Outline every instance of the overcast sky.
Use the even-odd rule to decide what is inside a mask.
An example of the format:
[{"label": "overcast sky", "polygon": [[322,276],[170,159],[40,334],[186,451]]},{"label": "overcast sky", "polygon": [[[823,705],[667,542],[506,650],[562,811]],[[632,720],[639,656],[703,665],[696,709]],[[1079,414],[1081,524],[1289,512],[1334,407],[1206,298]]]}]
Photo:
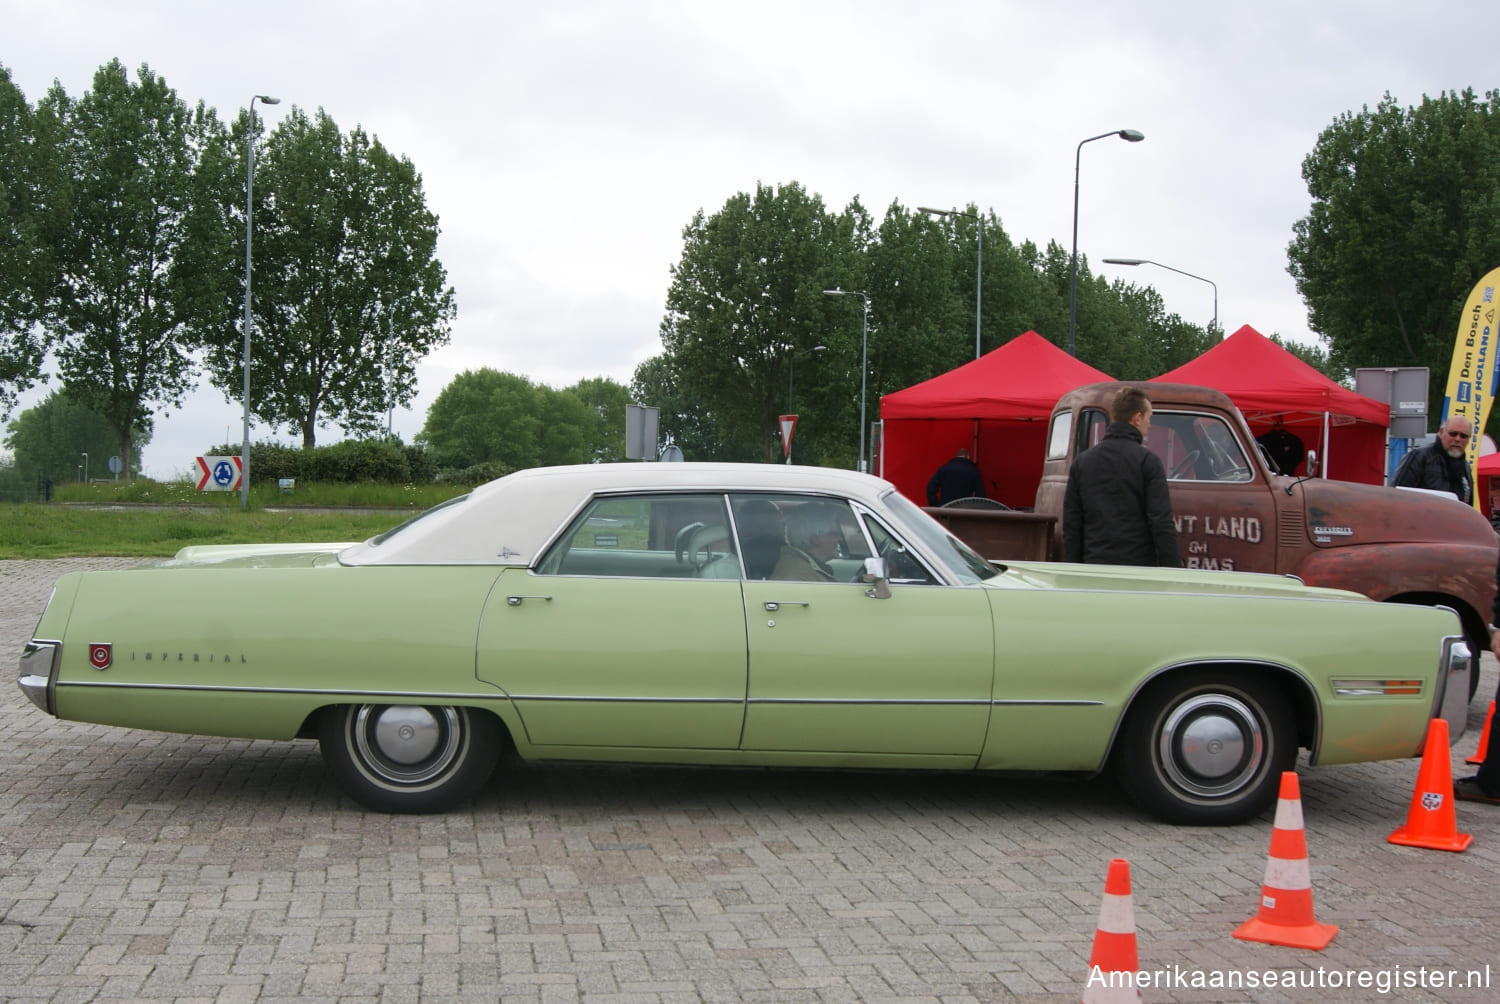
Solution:
[{"label": "overcast sky", "polygon": [[[1012,240],[1071,245],[1075,159],[1081,139],[1128,127],[1146,134],[1141,144],[1104,139],[1082,147],[1077,243],[1097,273],[1157,287],[1169,310],[1198,325],[1213,318],[1214,288],[1162,268],[1104,266],[1103,257],[1146,258],[1214,281],[1220,322],[1312,342],[1304,306],[1285,267],[1292,225],[1309,210],[1300,164],[1335,117],[1377,104],[1387,91],[1405,107],[1445,91],[1497,87],[1493,46],[1466,49],[1493,17],[1494,2],[1154,2],[975,0],[756,0],[536,0],[204,3],[200,0],[0,0],[1,61],[33,104],[55,80],[77,98],[109,59],[151,67],[191,105],[201,99],[229,121],[259,92],[283,101],[261,111],[272,126],[292,107],[325,110],[345,133],[357,124],[415,163],[442,229],[439,251],[458,299],[452,342],[419,367],[419,399],[394,415],[395,431],[411,442],[433,398],[462,370],[490,366],[560,388],[592,375],[628,382],[636,365],[659,350],[658,328],[682,229],[699,208],[713,214],[734,193],[797,181],[836,212],[857,196],[878,220],[892,203],[993,210]],[[159,419],[144,465],[158,479],[186,472],[209,444],[240,439],[241,409],[206,384],[181,412]],[[274,438],[259,423],[251,438]]]}]

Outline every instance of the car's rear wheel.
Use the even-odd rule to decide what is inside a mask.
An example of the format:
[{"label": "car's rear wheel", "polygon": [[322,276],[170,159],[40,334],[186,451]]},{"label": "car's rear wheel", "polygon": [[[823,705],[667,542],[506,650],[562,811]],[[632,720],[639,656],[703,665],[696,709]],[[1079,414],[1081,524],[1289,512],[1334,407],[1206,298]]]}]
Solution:
[{"label": "car's rear wheel", "polygon": [[1249,820],[1264,811],[1276,798],[1281,773],[1293,767],[1297,749],[1293,716],[1286,700],[1270,682],[1232,671],[1205,671],[1175,676],[1151,686],[1132,707],[1114,757],[1120,781],[1137,803],[1166,821],[1194,825],[1227,825]]},{"label": "car's rear wheel", "polygon": [[474,794],[492,774],[501,750],[500,726],[493,716],[464,707],[407,705],[349,705],[331,709],[322,716],[318,731],[321,753],[350,796],[369,808],[385,812],[420,813],[444,811]]}]

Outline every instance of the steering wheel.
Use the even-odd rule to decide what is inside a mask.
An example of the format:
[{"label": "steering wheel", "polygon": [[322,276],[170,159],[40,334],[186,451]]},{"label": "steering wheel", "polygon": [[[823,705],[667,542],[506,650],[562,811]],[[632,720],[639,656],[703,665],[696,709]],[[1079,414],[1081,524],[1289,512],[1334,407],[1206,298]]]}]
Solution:
[{"label": "steering wheel", "polygon": [[1177,478],[1186,473],[1200,456],[1200,450],[1192,450],[1176,465],[1172,469],[1169,476],[1172,478]]}]

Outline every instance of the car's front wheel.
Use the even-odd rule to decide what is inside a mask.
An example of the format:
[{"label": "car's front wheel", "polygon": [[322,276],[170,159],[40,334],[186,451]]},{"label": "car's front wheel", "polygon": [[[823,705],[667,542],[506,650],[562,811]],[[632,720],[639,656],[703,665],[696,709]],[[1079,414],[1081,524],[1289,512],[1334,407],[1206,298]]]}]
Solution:
[{"label": "car's front wheel", "polygon": [[408,705],[347,705],[328,710],[320,721],[318,735],[322,755],[352,798],[374,810],[401,813],[443,812],[474,794],[492,774],[501,750],[500,726],[493,716],[464,707]]},{"label": "car's front wheel", "polygon": [[1276,799],[1281,773],[1293,767],[1297,749],[1293,716],[1286,700],[1270,682],[1232,671],[1207,671],[1175,676],[1151,686],[1132,707],[1114,756],[1120,781],[1137,803],[1168,822],[1195,825],[1225,825],[1247,821],[1264,811]]}]

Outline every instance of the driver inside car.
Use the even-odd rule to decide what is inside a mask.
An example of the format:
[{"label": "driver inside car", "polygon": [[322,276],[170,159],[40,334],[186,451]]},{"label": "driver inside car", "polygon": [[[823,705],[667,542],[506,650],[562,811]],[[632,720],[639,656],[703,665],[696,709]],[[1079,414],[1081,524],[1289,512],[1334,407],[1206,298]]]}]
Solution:
[{"label": "driver inside car", "polygon": [[835,576],[829,561],[838,555],[840,536],[835,513],[824,503],[810,502],[801,505],[787,514],[786,521],[789,546],[784,548],[770,578],[777,579],[812,581],[832,581]]}]

